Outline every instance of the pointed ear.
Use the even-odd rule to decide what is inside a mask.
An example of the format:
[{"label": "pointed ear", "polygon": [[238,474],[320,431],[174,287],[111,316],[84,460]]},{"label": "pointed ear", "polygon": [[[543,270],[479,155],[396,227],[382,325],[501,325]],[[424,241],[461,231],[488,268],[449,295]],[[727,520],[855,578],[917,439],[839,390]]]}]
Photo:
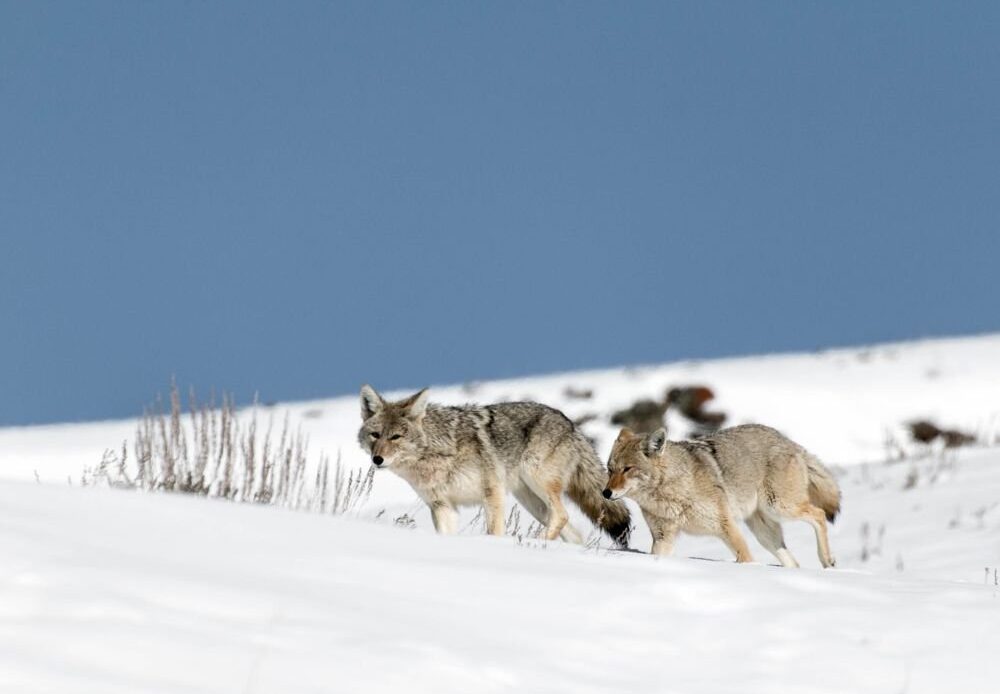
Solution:
[{"label": "pointed ear", "polygon": [[382,410],[385,404],[384,400],[370,385],[366,384],[360,389],[361,412],[363,420],[367,420]]},{"label": "pointed ear", "polygon": [[660,428],[649,435],[646,444],[646,449],[647,455],[657,455],[663,450],[667,437],[666,429]]},{"label": "pointed ear", "polygon": [[619,433],[616,442],[623,442],[634,438],[635,434],[631,429],[627,427],[623,427]]},{"label": "pointed ear", "polygon": [[421,419],[425,414],[428,401],[428,389],[424,388],[408,398],[398,403],[399,405],[411,419]]}]

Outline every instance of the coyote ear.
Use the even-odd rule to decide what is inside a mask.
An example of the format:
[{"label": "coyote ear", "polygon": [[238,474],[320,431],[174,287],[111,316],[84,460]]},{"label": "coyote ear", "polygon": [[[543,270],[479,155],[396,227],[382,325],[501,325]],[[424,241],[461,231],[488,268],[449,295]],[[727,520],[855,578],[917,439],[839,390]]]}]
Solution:
[{"label": "coyote ear", "polygon": [[366,384],[361,387],[360,394],[362,419],[366,420],[378,413],[384,408],[385,401],[370,385]]},{"label": "coyote ear", "polygon": [[660,428],[650,434],[647,440],[646,449],[648,455],[657,455],[663,450],[667,437],[666,429]]},{"label": "coyote ear", "polygon": [[428,389],[424,388],[400,403],[399,404],[406,412],[411,419],[419,419],[423,417],[426,411],[428,396]]},{"label": "coyote ear", "polygon": [[623,427],[620,431],[616,441],[626,441],[634,438],[635,434],[631,429],[627,427]]}]

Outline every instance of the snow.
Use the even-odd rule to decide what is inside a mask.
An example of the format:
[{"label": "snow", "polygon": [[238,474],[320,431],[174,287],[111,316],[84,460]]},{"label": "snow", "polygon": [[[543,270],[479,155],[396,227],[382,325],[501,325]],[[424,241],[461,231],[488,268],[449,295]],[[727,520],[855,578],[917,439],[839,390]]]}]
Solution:
[{"label": "snow", "polygon": [[[669,560],[611,550],[607,541],[581,547],[517,537],[489,538],[471,527],[460,537],[434,536],[427,513],[409,488],[390,474],[377,475],[374,495],[361,510],[343,518],[188,497],[78,486],[82,470],[133,434],[134,421],[0,429],[0,692],[494,692],[919,692],[1000,690],[1000,664],[995,657],[1000,619],[1000,591],[992,572],[1000,566],[1000,447],[986,445],[952,452],[906,445],[907,459],[885,463],[887,434],[903,442],[902,422],[921,416],[970,431],[995,444],[1000,410],[1000,336],[982,336],[800,355],[780,355],[566,374],[432,390],[438,402],[533,397],[563,408],[571,417],[595,411],[602,419],[586,427],[605,456],[614,434],[606,415],[640,397],[659,397],[669,385],[696,383],[712,386],[731,423],[754,420],[778,426],[838,468],[845,508],[830,535],[839,568],[820,571],[812,532],[804,523],[786,525],[786,536],[803,569],[783,569],[747,535],[758,564],[736,565],[718,539],[684,537]],[[311,436],[313,454],[340,452],[348,465],[366,464],[354,440],[359,419],[356,395],[280,406]],[[568,399],[565,387],[593,388],[592,400]],[[404,512],[414,517],[417,529],[398,528],[391,520]],[[634,546],[646,551],[649,540],[640,520]],[[671,419],[671,435],[684,434],[683,422]]]}]

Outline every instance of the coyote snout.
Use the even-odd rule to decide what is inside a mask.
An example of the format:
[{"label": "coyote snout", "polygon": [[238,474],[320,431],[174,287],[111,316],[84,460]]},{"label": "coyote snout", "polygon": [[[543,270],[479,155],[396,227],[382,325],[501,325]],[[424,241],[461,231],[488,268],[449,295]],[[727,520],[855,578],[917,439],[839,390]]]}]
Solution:
[{"label": "coyote snout", "polygon": [[642,472],[635,463],[617,468],[609,469],[609,475],[607,485],[603,492],[604,498],[615,500],[628,496],[635,486],[643,477]]},{"label": "coyote snout", "polygon": [[[613,471],[608,476],[608,486],[604,487],[604,499],[620,499],[627,494],[632,487],[632,484],[624,471]],[[628,473],[632,473],[631,468]]]}]

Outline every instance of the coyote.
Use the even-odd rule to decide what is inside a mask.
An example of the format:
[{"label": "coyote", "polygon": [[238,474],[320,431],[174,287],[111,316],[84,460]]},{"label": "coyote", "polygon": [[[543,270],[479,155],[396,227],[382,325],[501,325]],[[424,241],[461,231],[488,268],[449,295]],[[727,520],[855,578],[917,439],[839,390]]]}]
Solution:
[{"label": "coyote", "polygon": [[623,428],[614,444],[608,463],[609,479],[603,494],[607,499],[633,498],[639,505],[653,535],[652,554],[669,555],[678,531],[719,536],[734,553],[739,563],[753,560],[737,522],[744,520],[763,547],[775,555],[784,567],[799,566],[785,545],[780,519],[801,519],[811,524],[816,534],[819,558],[823,567],[835,566],[828,542],[826,521],[833,522],[840,509],[840,489],[828,470],[810,453],[772,428],[759,425],[744,425],[725,429],[702,439],[677,442],[668,441],[663,428],[643,437]]},{"label": "coyote", "polygon": [[359,442],[377,468],[388,468],[408,482],[429,507],[437,532],[450,535],[457,531],[457,506],[483,504],[488,532],[496,536],[505,533],[505,494],[509,490],[527,511],[546,527],[546,536],[549,541],[561,536],[566,541],[580,543],[583,538],[569,523],[562,497],[564,490],[589,518],[621,546],[627,548],[630,531],[630,513],[623,501],[608,501],[601,497],[605,471],[589,442],[560,411],[531,401],[475,406],[447,407],[429,404],[426,388],[401,401],[388,402],[367,384],[361,388],[362,425],[358,435]]}]

